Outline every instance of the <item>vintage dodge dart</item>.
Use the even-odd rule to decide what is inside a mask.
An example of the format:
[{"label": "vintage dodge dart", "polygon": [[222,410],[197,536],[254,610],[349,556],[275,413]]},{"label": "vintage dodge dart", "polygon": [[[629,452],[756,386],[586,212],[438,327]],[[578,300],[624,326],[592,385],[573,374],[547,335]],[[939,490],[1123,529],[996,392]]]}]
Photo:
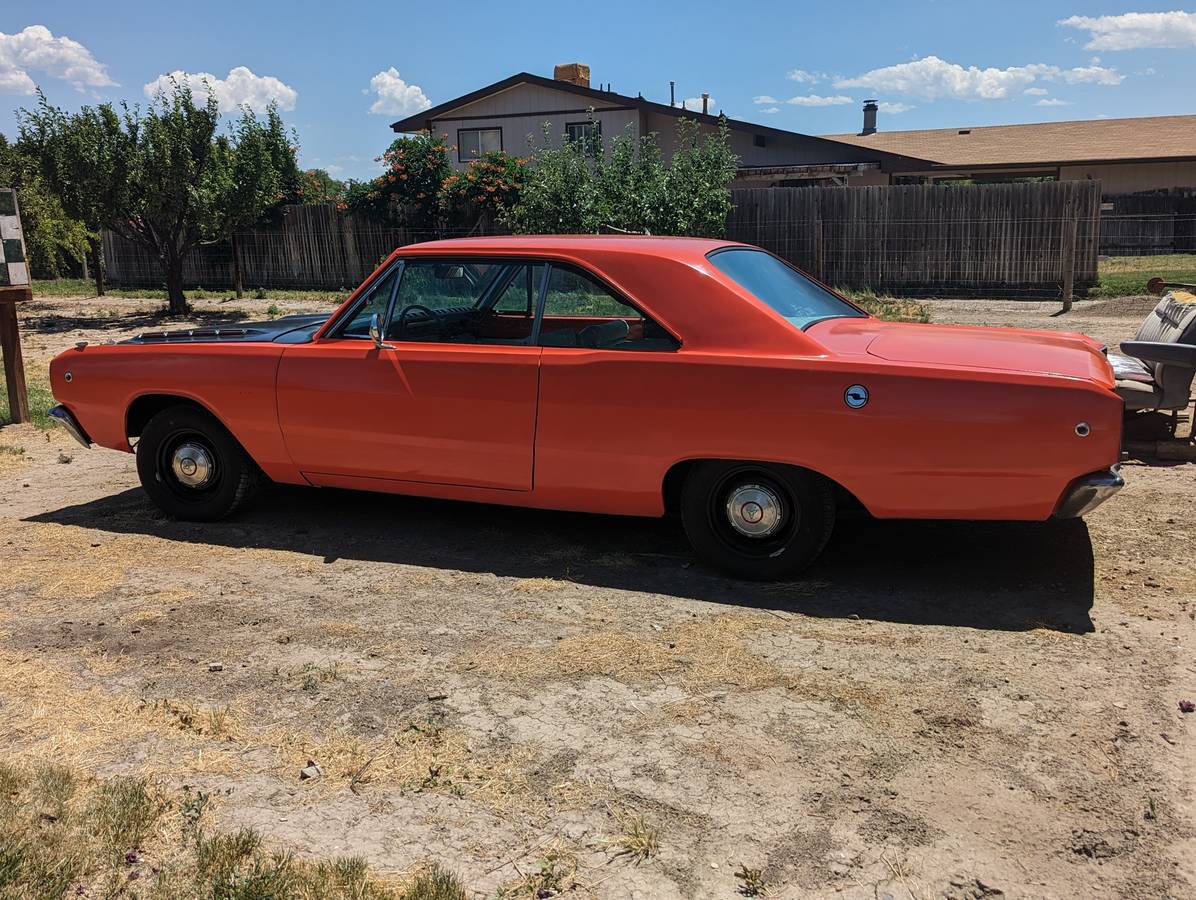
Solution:
[{"label": "vintage dodge dart", "polygon": [[399,248],[332,316],[293,316],[266,323],[147,333],[121,343],[70,348],[51,362],[54,415],[81,443],[134,452],[145,491],[168,515],[213,521],[237,510],[264,480],[534,507],[644,516],[677,513],[699,557],[737,576],[760,579],[790,577],[816,558],[830,536],[838,508],[861,507],[875,517],[1026,520],[1081,516],[1116,491],[1123,405],[1101,344],[1080,334],[882,322],[773,255],[754,247],[717,240],[637,237],[540,236],[448,240]]}]

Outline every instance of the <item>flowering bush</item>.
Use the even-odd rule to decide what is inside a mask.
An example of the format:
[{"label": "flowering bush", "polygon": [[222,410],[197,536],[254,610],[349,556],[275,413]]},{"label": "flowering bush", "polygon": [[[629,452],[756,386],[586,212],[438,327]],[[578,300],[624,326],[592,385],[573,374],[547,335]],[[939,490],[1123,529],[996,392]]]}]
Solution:
[{"label": "flowering bush", "polygon": [[444,138],[424,132],[413,136],[397,138],[377,161],[385,163],[386,170],[382,175],[368,182],[352,182],[346,190],[346,203],[352,209],[370,211],[388,220],[417,228],[435,228],[440,218],[441,201],[440,196],[441,186],[451,171],[448,155],[449,149]]},{"label": "flowering bush", "polygon": [[464,222],[471,218],[486,216],[496,219],[517,202],[527,176],[526,160],[501,151],[496,151],[484,155],[471,163],[465,171],[448,175],[442,185],[443,205],[451,220],[455,222]]}]

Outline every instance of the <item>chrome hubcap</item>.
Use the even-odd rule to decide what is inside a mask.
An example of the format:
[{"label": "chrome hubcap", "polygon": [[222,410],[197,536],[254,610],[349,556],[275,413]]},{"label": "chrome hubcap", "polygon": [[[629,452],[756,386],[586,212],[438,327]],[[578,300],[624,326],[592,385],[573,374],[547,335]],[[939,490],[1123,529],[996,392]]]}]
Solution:
[{"label": "chrome hubcap", "polygon": [[726,503],[726,514],[729,522],[736,531],[748,537],[757,538],[769,537],[781,526],[783,512],[781,502],[777,494],[765,486],[757,484],[745,484],[739,486],[732,491]]},{"label": "chrome hubcap", "polygon": [[208,450],[199,444],[187,442],[180,445],[174,452],[171,463],[172,471],[179,483],[192,488],[202,488],[211,480],[213,472],[213,460]]}]

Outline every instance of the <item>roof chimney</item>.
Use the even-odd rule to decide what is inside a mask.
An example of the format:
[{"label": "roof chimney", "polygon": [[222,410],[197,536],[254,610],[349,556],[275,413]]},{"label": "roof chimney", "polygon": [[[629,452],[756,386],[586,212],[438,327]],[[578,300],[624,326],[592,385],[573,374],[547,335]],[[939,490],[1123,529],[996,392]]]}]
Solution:
[{"label": "roof chimney", "polygon": [[869,99],[864,102],[863,111],[863,128],[859,136],[865,136],[873,134],[877,132],[877,120],[878,106],[877,101],[873,99]]},{"label": "roof chimney", "polygon": [[709,114],[708,110],[710,94],[705,92],[702,95],[702,112],[705,116]]},{"label": "roof chimney", "polygon": [[670,80],[670,107],[675,107],[675,81]]},{"label": "roof chimney", "polygon": [[588,65],[581,63],[558,64],[554,68],[554,80],[561,81],[587,88],[590,86],[590,69]]}]

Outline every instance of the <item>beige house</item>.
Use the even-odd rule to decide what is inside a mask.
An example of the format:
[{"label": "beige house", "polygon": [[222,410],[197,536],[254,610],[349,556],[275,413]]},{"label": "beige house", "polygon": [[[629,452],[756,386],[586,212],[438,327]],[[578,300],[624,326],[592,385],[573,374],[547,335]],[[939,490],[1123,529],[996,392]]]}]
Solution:
[{"label": "beige house", "polygon": [[[813,136],[727,118],[732,148],[741,160],[734,187],[918,184],[970,179],[979,182],[997,182],[1028,178],[1101,180],[1104,194],[1121,194],[1165,188],[1196,188],[1196,115],[901,131],[877,130],[877,101],[867,100],[861,133]],[[666,160],[675,148],[677,122],[683,117],[696,121],[702,130],[714,130],[720,121],[717,111],[660,103],[590,85],[588,66],[575,63],[556,66],[553,79],[522,72],[392,124],[400,134],[426,130],[444,135],[453,147],[452,164],[461,170],[483,153],[500,149],[520,155],[545,142],[554,147],[566,140],[600,140],[607,147],[614,136],[656,134]]]},{"label": "beige house", "polygon": [[875,109],[865,108],[865,125],[861,134],[836,134],[823,137],[846,145],[926,161],[907,169],[888,173],[894,183],[929,183],[967,178],[980,182],[998,182],[1030,177],[1064,180],[1092,179],[1101,181],[1104,194],[1121,194],[1172,188],[1196,188],[1196,115],[1066,121],[1049,123],[901,131],[875,131]]},{"label": "beige house", "polygon": [[[557,66],[554,79],[522,72],[392,124],[395,132],[408,133],[425,130],[444,135],[455,149],[451,162],[460,169],[483,153],[499,150],[520,154],[546,142],[553,147],[566,140],[600,139],[607,147],[613,137],[627,134],[635,138],[655,132],[666,160],[675,149],[676,123],[683,117],[697,121],[701,130],[714,130],[720,118],[713,110],[686,109],[680,105],[659,103],[589,86],[589,68],[580,64]],[[742,162],[735,186],[767,186],[771,184],[865,184],[888,183],[890,173],[925,163],[892,153],[731,119],[727,119],[732,148]]]}]

